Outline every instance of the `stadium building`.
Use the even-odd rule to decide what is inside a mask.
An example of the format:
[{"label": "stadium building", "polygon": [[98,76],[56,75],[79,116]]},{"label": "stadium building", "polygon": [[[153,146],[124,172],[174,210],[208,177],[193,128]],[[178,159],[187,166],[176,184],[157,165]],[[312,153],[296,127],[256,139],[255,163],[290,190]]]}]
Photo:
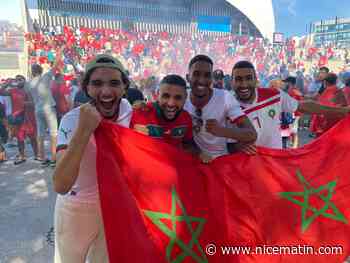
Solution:
[{"label": "stadium building", "polygon": [[335,18],[335,19],[325,20],[318,21],[311,24],[311,33],[313,36],[313,40],[316,46],[321,46],[331,44],[333,45],[350,46],[350,18]]},{"label": "stadium building", "polygon": [[188,32],[194,33],[199,31],[208,34],[226,34],[245,35],[257,37],[265,37],[271,39],[275,28],[275,22],[272,4],[272,0],[232,0],[230,1],[220,0],[107,0],[24,0],[28,16],[28,25],[35,25],[31,29],[42,29],[59,28],[65,25],[76,27],[82,26],[92,28],[103,28],[120,29],[140,31],[165,31],[173,33]]}]

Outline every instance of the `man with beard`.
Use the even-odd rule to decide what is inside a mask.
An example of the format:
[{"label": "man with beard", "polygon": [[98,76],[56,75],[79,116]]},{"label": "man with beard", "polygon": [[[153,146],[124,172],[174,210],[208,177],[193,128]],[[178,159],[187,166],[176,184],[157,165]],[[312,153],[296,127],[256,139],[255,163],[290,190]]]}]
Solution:
[{"label": "man with beard", "polygon": [[[349,113],[349,108],[334,107],[324,106],[312,101],[297,101],[281,90],[266,88],[259,88],[254,66],[249,61],[240,61],[233,66],[232,73],[232,86],[235,92],[237,98],[244,112],[253,123],[258,133],[258,138],[255,145],[273,148],[282,149],[282,141],[280,133],[280,116],[281,112],[288,112],[293,113],[297,111],[303,113],[318,114],[322,114],[335,117],[344,116]],[[244,151],[254,153],[256,148],[252,145],[236,144],[229,147],[233,151],[239,149],[244,149]]]},{"label": "man with beard", "polygon": [[164,141],[173,145],[182,147],[187,150],[192,143],[193,138],[192,133],[192,122],[191,117],[186,111],[182,111],[187,97],[186,82],[181,76],[175,75],[167,75],[161,81],[157,100],[154,103],[150,102],[142,108],[136,109],[134,110],[130,127],[139,132]]},{"label": "man with beard", "polygon": [[57,152],[57,165],[53,177],[54,190],[58,193],[55,209],[55,263],[71,263],[88,261],[101,263],[108,262],[108,257],[98,195],[96,168],[96,144],[93,134],[102,119],[107,119],[125,127],[129,127],[132,111],[131,106],[126,99],[122,98],[129,83],[124,67],[117,59],[108,55],[97,55],[86,67],[86,71],[82,81],[82,88],[93,101],[70,111],[62,118],[58,133]]},{"label": "man with beard", "polygon": [[[237,101],[231,93],[225,90],[212,88],[213,78],[213,62],[208,56],[202,55],[197,55],[190,61],[188,70],[187,79],[190,85],[190,92],[185,104],[184,109],[189,112],[192,118],[194,135],[194,140],[201,151],[200,157],[205,164],[217,157],[228,154],[227,145],[227,140],[230,139],[245,143],[251,143],[255,141],[257,135],[253,126],[247,117],[241,110]],[[228,121],[236,124],[236,126],[229,128],[225,127]]]},{"label": "man with beard", "polygon": [[14,163],[16,165],[20,164],[26,161],[25,150],[25,139],[27,136],[30,140],[33,151],[36,159],[38,154],[38,150],[36,138],[36,128],[34,122],[35,120],[31,111],[31,107],[33,107],[33,102],[30,95],[26,92],[25,88],[25,78],[21,75],[17,75],[14,81],[9,84],[9,88],[5,89],[0,89],[0,96],[9,96],[11,99],[12,108],[12,112],[8,119],[9,124],[13,127],[14,134],[17,139],[18,148],[19,154],[18,154]]}]

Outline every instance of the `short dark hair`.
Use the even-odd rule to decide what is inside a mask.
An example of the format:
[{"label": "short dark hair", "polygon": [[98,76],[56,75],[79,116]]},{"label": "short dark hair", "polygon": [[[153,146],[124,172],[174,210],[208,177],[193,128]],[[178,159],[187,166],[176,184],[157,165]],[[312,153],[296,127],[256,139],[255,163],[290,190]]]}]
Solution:
[{"label": "short dark hair", "polygon": [[183,87],[185,90],[186,88],[186,81],[180,76],[175,74],[171,74],[166,76],[161,80],[160,85],[164,84],[175,85]]},{"label": "short dark hair", "polygon": [[236,69],[243,69],[245,68],[252,69],[254,73],[254,78],[256,78],[256,75],[254,66],[251,62],[244,60],[238,62],[233,66],[231,76],[233,79],[233,71]]},{"label": "short dark hair", "polygon": [[224,74],[223,70],[219,69],[217,69],[213,72],[213,76],[214,80],[220,80],[224,79],[225,74]]},{"label": "short dark hair", "polygon": [[19,78],[26,80],[26,78],[22,75],[19,74],[15,76],[16,79]]},{"label": "short dark hair", "polygon": [[193,65],[194,64],[201,61],[202,62],[206,62],[210,64],[212,67],[214,64],[212,60],[209,56],[201,54],[200,54],[198,55],[197,55],[190,60],[189,64],[189,68],[191,68]]},{"label": "short dark hair", "polygon": [[325,71],[327,73],[331,72],[330,71],[328,67],[322,66],[324,67],[320,67],[319,70],[320,71]]},{"label": "short dark hair", "polygon": [[240,61],[236,63],[233,67],[232,71],[236,69],[249,68],[254,70],[255,71],[254,65],[250,62],[245,60],[241,61]]},{"label": "short dark hair", "polygon": [[41,75],[43,72],[43,68],[38,64],[34,64],[31,66],[31,71],[33,76],[36,75],[34,76]]},{"label": "short dark hair", "polygon": [[323,80],[325,81],[329,84],[332,85],[336,85],[337,81],[337,75],[334,73],[328,73],[325,79]]},{"label": "short dark hair", "polygon": [[296,85],[296,77],[292,76],[287,77],[285,80],[282,81],[289,84]]}]

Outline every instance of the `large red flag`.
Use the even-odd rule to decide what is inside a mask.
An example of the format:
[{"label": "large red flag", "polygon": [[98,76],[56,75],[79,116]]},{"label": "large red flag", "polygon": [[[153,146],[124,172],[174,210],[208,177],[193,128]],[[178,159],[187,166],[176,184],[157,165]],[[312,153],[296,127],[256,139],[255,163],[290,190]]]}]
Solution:
[{"label": "large red flag", "polygon": [[348,204],[350,200],[350,178],[348,174],[350,169],[350,119],[347,118],[317,140],[297,150],[277,150],[258,148],[259,154],[255,156],[239,154],[219,158],[209,165],[203,165],[185,153],[167,144],[104,121],[96,132],[97,150],[97,163],[100,198],[110,259],[110,262],[291,262],[343,262],[350,252],[350,210]]}]

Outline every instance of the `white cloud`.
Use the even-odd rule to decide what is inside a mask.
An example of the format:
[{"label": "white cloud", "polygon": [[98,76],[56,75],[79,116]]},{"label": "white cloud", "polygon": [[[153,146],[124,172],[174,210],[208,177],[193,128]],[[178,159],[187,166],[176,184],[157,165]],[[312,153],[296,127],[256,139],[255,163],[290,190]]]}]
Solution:
[{"label": "white cloud", "polygon": [[280,3],[278,4],[285,5],[286,5],[286,7],[290,15],[291,14],[293,16],[297,16],[296,9],[296,1],[298,0],[281,0],[279,1]]}]

